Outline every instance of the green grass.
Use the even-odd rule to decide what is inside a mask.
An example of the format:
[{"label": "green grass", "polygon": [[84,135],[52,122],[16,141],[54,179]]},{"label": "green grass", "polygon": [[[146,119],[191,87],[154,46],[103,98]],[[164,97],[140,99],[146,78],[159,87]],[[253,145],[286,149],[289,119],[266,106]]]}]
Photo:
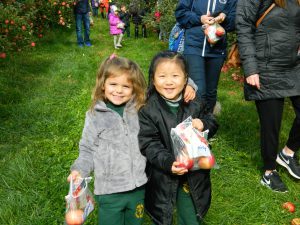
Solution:
[{"label": "green grass", "polygon": [[[68,184],[66,180],[71,165],[78,155],[78,144],[83,127],[85,112],[89,106],[97,69],[102,60],[114,52],[113,41],[108,32],[107,21],[98,19],[91,32],[93,47],[81,49],[77,48],[74,31],[65,32],[60,30],[51,32],[31,51],[18,53],[0,62],[0,208],[0,224],[19,225],[63,224],[65,205],[64,197],[68,191]],[[259,184],[262,166],[259,148],[258,120],[253,102],[245,102],[240,84],[230,78],[232,70],[221,76],[219,88],[219,99],[222,105],[222,114],[218,117],[220,128],[213,144],[213,150],[220,168],[212,171],[213,196],[211,207],[205,219],[205,224],[216,225],[225,224],[274,225],[288,224],[293,217],[300,217],[299,182],[290,177],[287,172],[279,168],[280,173],[289,190],[288,194],[273,193]],[[135,60],[146,75],[151,58],[156,52],[167,48],[167,43],[159,42],[155,34],[151,34],[147,39],[125,39],[123,49],[117,50],[117,54]],[[294,115],[290,103],[286,102],[280,142],[280,146],[284,145]],[[280,208],[284,201],[293,201],[296,206],[296,211],[293,215]],[[96,224],[97,209],[85,224]],[[144,224],[150,224],[147,216]]]}]

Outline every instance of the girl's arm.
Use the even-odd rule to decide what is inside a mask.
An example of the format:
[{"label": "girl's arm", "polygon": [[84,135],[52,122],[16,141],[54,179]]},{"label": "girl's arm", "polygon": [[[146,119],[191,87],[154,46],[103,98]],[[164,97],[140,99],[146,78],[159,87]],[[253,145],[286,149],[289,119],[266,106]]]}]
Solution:
[{"label": "girl's arm", "polygon": [[169,173],[171,172],[173,163],[175,159],[174,155],[167,150],[163,144],[161,140],[161,135],[159,131],[151,117],[143,109],[139,113],[139,117],[140,129],[138,137],[141,152],[147,159],[150,164],[155,167],[159,169]]},{"label": "girl's arm", "polygon": [[92,112],[87,112],[86,115],[85,123],[82,135],[82,137],[79,144],[79,155],[77,159],[75,161],[71,168],[71,171],[78,171],[81,176],[83,177],[87,177],[92,172],[94,168],[93,159],[93,153],[98,145],[97,140],[97,135],[98,133],[96,129],[95,122],[95,117]]}]

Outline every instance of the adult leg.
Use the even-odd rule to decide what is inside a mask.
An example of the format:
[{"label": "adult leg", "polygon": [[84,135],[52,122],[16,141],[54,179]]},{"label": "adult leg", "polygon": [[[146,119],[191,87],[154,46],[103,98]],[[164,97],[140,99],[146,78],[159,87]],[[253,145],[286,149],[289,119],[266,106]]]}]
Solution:
[{"label": "adult leg", "polygon": [[82,33],[82,23],[83,21],[82,14],[75,14],[76,29],[77,41],[77,42],[79,46],[83,46],[84,43]]},{"label": "adult leg", "polygon": [[219,57],[215,58],[205,58],[206,60],[206,64],[205,62],[206,67],[205,71],[206,89],[205,95],[204,95],[210,112],[213,112],[214,106],[216,105],[217,97],[217,92],[218,84],[222,67],[225,59],[224,57]]},{"label": "adult leg", "polygon": [[199,99],[204,99],[206,91],[206,87],[205,66],[205,59],[202,57],[198,55],[184,55],[185,58],[188,64],[188,70],[189,76],[195,83],[198,86],[197,95]]},{"label": "adult leg", "polygon": [[128,24],[128,26],[126,28],[127,37],[130,37],[130,24]]},{"label": "adult leg", "polygon": [[290,98],[291,99],[294,110],[296,116],[293,123],[291,130],[290,129],[289,137],[287,141],[286,146],[290,149],[295,152],[299,150],[300,146],[300,96],[295,96]]},{"label": "adult leg", "polygon": [[289,137],[285,147],[284,147],[282,151],[280,151],[276,159],[277,163],[286,168],[291,175],[296,179],[300,179],[300,167],[298,159],[295,155],[294,153],[299,150],[300,144],[300,96],[296,96],[290,98],[292,102],[296,117],[295,118],[291,129],[289,133]]},{"label": "adult leg", "polygon": [[87,45],[89,43],[90,45],[90,18],[89,13],[85,13],[87,14],[83,14],[83,18],[84,28],[85,29],[84,32],[84,41]]},{"label": "adult leg", "polygon": [[279,135],[281,124],[284,101],[283,97],[279,99],[273,99],[256,101],[256,106],[259,117],[260,122],[261,154],[263,159],[264,165],[264,170],[275,170],[276,166],[276,160],[278,148],[279,140]]},{"label": "adult leg", "polygon": [[124,224],[124,210],[125,206],[124,197],[120,194],[110,194],[108,195],[97,195],[96,198],[99,207],[98,210],[98,224],[101,225],[109,225]]}]

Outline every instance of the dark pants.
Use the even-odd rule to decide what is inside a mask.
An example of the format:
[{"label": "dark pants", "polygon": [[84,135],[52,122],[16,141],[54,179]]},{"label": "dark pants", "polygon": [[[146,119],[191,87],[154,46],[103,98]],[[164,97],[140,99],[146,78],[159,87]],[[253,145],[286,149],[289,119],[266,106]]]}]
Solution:
[{"label": "dark pants", "polygon": [[[85,43],[90,42],[90,22],[89,13],[84,13],[86,14],[75,14],[76,25],[77,43],[83,45],[85,41]],[[83,23],[84,31],[84,37],[83,39],[82,30],[82,25]]]},{"label": "dark pants", "polygon": [[123,32],[124,35],[126,33],[128,38],[129,36],[130,38],[130,24],[126,25],[125,26]]},{"label": "dark pants", "polygon": [[92,10],[93,16],[98,17],[98,7],[93,7]]},{"label": "dark pants", "polygon": [[[263,159],[264,165],[264,170],[274,170],[276,167],[276,160],[279,143],[279,136],[282,118],[284,103],[284,98],[280,98],[278,99],[273,99],[256,101],[256,106],[259,117],[260,123],[261,149],[261,154]],[[296,96],[294,97],[290,97],[293,107],[296,116],[292,125],[286,145],[287,147],[296,152],[300,147],[300,96]]]},{"label": "dark pants", "polygon": [[217,100],[217,88],[222,66],[224,62],[225,58],[223,57],[203,57],[199,55],[190,55],[184,54],[188,64],[188,71],[191,78],[196,84],[198,88],[197,94],[198,98],[205,100],[207,104],[210,111],[212,112]]}]

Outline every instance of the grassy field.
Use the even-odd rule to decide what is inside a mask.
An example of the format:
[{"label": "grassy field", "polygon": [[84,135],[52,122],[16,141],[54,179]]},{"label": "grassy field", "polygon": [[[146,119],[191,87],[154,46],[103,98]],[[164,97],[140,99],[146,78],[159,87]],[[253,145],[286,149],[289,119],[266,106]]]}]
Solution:
[{"label": "grassy field", "polygon": [[[0,199],[0,224],[15,225],[28,225],[63,224],[65,207],[64,197],[68,191],[68,184],[66,180],[71,165],[78,155],[78,144],[83,126],[85,113],[89,106],[91,98],[91,91],[94,84],[96,71],[102,59],[114,52],[113,39],[109,36],[107,20],[94,19],[96,23],[91,32],[93,46],[79,49],[76,44],[74,31],[64,32],[59,30],[48,34],[32,51],[19,53],[0,62]],[[260,185],[261,163],[259,144],[258,120],[253,102],[244,102],[241,84],[232,80],[231,75],[234,71],[229,71],[221,76],[219,87],[219,100],[222,105],[222,112],[218,117],[220,128],[212,144],[219,168],[212,171],[213,196],[211,207],[204,221],[205,225],[262,225],[276,225],[289,224],[292,218],[300,217],[299,182],[290,177],[285,170],[278,168],[283,180],[290,190],[287,194],[274,193]],[[133,39],[125,38],[123,48],[117,51],[118,55],[131,58],[137,62],[146,75],[151,57],[157,52],[167,48],[167,43],[160,42],[154,33],[147,38]],[[294,115],[290,103],[286,102],[280,142],[283,147]],[[292,214],[282,209],[282,202],[291,201],[296,205],[296,212]],[[96,224],[97,209],[85,224]],[[150,224],[147,215],[144,225]]]}]

